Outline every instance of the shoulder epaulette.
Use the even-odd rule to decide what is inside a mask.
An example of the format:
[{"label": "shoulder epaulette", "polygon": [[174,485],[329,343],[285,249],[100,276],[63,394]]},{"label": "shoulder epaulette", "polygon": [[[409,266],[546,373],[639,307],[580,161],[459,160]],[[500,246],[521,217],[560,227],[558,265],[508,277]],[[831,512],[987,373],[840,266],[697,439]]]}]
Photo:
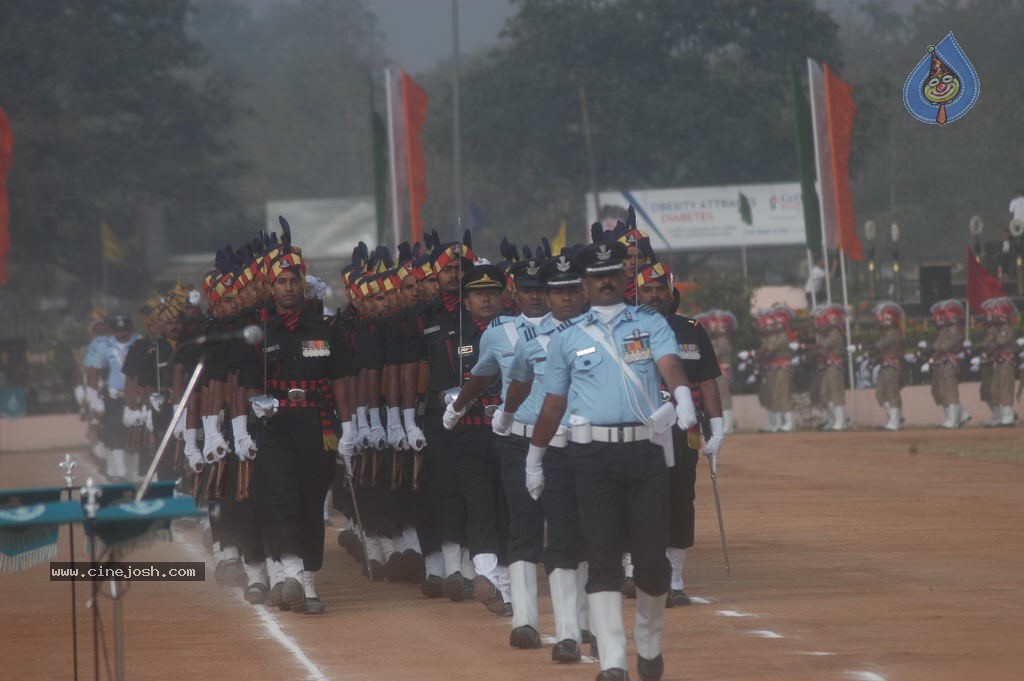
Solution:
[{"label": "shoulder epaulette", "polygon": [[529,341],[536,337],[538,334],[537,328],[532,326],[524,331],[524,340]]},{"label": "shoulder epaulette", "polygon": [[640,314],[657,315],[661,314],[658,311],[646,304],[641,304],[635,308],[636,313]]},{"label": "shoulder epaulette", "polygon": [[502,316],[498,316],[492,320],[489,324],[489,328],[496,328],[504,323],[505,318]]},{"label": "shoulder epaulette", "polygon": [[583,317],[577,317],[572,319],[567,320],[556,327],[556,331],[561,332],[575,325]]}]

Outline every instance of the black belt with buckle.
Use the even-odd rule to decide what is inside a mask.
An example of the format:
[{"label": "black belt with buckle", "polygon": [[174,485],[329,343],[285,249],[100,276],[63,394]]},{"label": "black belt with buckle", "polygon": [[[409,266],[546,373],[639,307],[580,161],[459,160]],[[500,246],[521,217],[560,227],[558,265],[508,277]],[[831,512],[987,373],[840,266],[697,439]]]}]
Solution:
[{"label": "black belt with buckle", "polygon": [[274,389],[269,392],[280,400],[290,403],[307,402],[312,402],[317,403],[323,401],[323,396],[318,390],[297,388],[289,389]]}]

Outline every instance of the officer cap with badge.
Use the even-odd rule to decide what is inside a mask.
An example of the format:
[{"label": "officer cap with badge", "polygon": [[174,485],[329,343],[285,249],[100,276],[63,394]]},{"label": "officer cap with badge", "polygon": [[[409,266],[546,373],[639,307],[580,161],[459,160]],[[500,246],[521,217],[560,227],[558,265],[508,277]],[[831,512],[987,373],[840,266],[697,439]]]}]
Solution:
[{"label": "officer cap with badge", "polygon": [[538,256],[513,262],[509,268],[508,272],[514,286],[518,289],[530,289],[543,288],[545,285],[540,276],[541,271],[545,258]]},{"label": "officer cap with badge", "polygon": [[577,259],[564,250],[558,257],[547,260],[541,267],[539,276],[542,284],[550,288],[556,288],[578,286],[582,284],[582,271],[577,263]]},{"label": "officer cap with badge", "polygon": [[579,253],[576,258],[577,265],[585,276],[598,276],[622,270],[624,260],[627,254],[627,246],[617,241],[600,241],[586,245]]},{"label": "officer cap with badge", "polygon": [[491,264],[475,265],[468,269],[463,275],[461,287],[464,296],[473,291],[491,290],[501,292],[506,288],[506,277],[500,268]]}]

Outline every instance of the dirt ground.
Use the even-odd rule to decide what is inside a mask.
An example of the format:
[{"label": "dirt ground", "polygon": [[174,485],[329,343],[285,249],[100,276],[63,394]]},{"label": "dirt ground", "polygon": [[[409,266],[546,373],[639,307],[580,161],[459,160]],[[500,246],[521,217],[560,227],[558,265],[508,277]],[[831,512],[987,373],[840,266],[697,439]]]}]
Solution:
[{"label": "dirt ground", "polygon": [[[702,461],[698,492],[697,544],[687,558],[687,592],[701,602],[666,611],[664,645],[667,680],[850,680],[873,681],[1002,680],[1020,678],[1024,663],[1024,493],[1024,447],[1019,430],[973,428],[951,432],[935,430],[731,436],[718,471],[733,574],[726,575],[706,465]],[[246,605],[237,591],[216,586],[210,564],[206,583],[134,582],[125,602],[128,680],[200,679],[467,680],[586,680],[598,673],[597,663],[563,666],[550,662],[550,639],[542,650],[522,651],[508,648],[509,620],[492,617],[478,604],[424,599],[412,585],[367,582],[328,529],[326,565],[319,582],[329,612],[321,617],[307,617]],[[20,573],[0,575],[0,679],[72,679],[69,583],[50,583],[45,565]],[[0,488],[61,484],[56,463],[65,452],[0,454]],[[132,561],[208,559],[196,530],[177,532],[175,542],[138,550]],[[80,679],[93,678],[91,621],[85,607],[86,585],[78,584]],[[555,633],[545,584],[541,608],[542,636]],[[100,599],[106,643],[110,644],[111,603]],[[632,601],[627,601],[627,631],[632,630]],[[61,559],[67,556],[67,534],[62,532]]]}]

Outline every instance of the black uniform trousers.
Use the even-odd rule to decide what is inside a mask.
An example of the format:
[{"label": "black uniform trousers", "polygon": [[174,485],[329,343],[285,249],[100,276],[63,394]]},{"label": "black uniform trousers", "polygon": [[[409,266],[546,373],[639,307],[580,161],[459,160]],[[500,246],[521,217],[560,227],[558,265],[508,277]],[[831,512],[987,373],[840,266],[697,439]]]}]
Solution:
[{"label": "black uniform trousers", "polygon": [[588,444],[571,443],[568,447],[570,462],[574,471],[589,565],[589,577],[586,587],[587,594],[605,591],[620,591],[623,577],[622,555],[626,550],[632,554],[635,581],[638,588],[653,596],[665,594],[670,586],[670,565],[665,553],[668,530],[668,475],[662,449],[648,440],[618,444],[593,442]]},{"label": "black uniform trousers", "polygon": [[[168,429],[173,412],[173,405],[165,403],[160,410],[153,413],[154,437],[154,445],[152,449],[140,453],[139,466],[141,475],[146,473],[154,458],[160,441]],[[172,438],[158,465],[156,472],[157,479],[161,481],[175,480],[176,475],[174,468],[174,458],[175,452],[174,441]],[[182,419],[186,418],[183,413]]]},{"label": "black uniform trousers", "polygon": [[507,565],[507,553],[509,529],[509,510],[503,487],[498,456],[495,450],[494,435],[489,425],[458,425],[452,433],[460,486],[466,508],[466,533],[467,543],[471,556],[486,553],[497,554],[499,564]]},{"label": "black uniform trousers", "polygon": [[104,400],[104,413],[102,421],[102,441],[105,447],[111,450],[125,449],[127,444],[127,430],[123,422],[124,398],[114,398],[107,396]]},{"label": "black uniform trousers", "polygon": [[688,433],[673,425],[673,436],[675,466],[669,469],[669,524],[668,547],[686,549],[694,545],[695,513],[694,507],[696,478],[699,452],[688,445]]},{"label": "black uniform trousers", "polygon": [[240,471],[240,462],[234,453],[229,453],[222,462],[225,467],[224,495],[219,499],[221,527],[221,546],[236,546],[247,563],[264,562],[266,554],[258,517],[256,502],[253,498],[238,500],[237,495],[238,478]]},{"label": "black uniform trousers", "polygon": [[258,425],[254,430],[258,450],[253,475],[253,495],[257,502],[258,514],[268,555],[278,561],[283,554],[295,554],[302,558],[307,571],[316,571],[322,567],[324,548],[324,502],[334,474],[335,464],[334,452],[324,450],[319,413],[316,408],[298,408],[284,407],[264,424]]},{"label": "black uniform trousers", "polygon": [[[427,443],[425,451],[423,476],[427,483],[438,534],[441,542],[448,541],[463,545],[467,545],[466,524],[466,505],[461,488],[457,454],[455,448],[455,433],[445,430],[441,421],[441,412],[428,409],[424,422],[424,433]],[[436,401],[436,394],[427,397]]]},{"label": "black uniform trousers", "polygon": [[580,563],[586,560],[586,545],[581,524],[575,479],[566,448],[549,446],[542,461],[545,483],[541,497],[541,501],[546,529],[547,544],[543,559],[546,572],[550,574],[553,569],[577,569]]},{"label": "black uniform trousers", "polygon": [[498,436],[494,435],[495,451],[500,463],[500,474],[507,503],[510,521],[508,527],[508,560],[510,564],[521,561],[540,563],[543,557],[544,531],[544,512],[540,501],[534,500],[525,487],[525,464],[529,441],[524,437],[516,435]]}]

